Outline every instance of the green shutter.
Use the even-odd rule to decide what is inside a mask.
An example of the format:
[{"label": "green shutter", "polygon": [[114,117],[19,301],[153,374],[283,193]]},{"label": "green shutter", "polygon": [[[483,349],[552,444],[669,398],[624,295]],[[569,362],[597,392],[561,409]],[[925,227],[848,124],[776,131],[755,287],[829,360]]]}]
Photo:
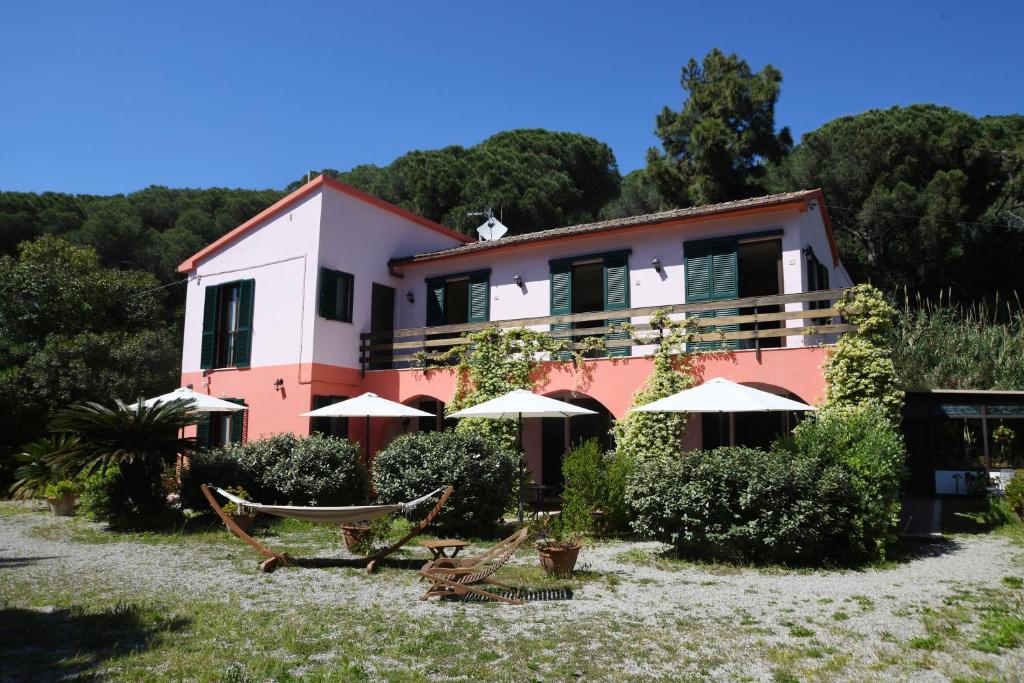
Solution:
[{"label": "green shutter", "polygon": [[427,281],[426,326],[435,326],[443,324],[445,317],[445,280],[442,278],[429,278]]},{"label": "green shutter", "polygon": [[471,274],[469,279],[468,306],[469,308],[467,318],[469,323],[487,322],[489,318],[489,275],[487,272]]},{"label": "green shutter", "polygon": [[[244,410],[231,413],[230,425],[231,429],[230,440],[231,443],[242,443],[245,436],[245,426],[247,411]],[[226,401],[240,405],[246,405],[244,399],[232,398],[225,398]]]},{"label": "green shutter", "polygon": [[[737,243],[733,240],[693,241],[684,245],[686,296],[687,303],[738,298],[738,260]],[[738,308],[725,308],[697,313],[695,317],[702,318],[721,317],[738,315]],[[733,324],[701,329],[703,334],[736,332],[740,326]],[[696,350],[713,350],[722,348],[723,341],[697,342]],[[728,340],[723,344],[728,348],[735,348],[737,344],[736,340]]]},{"label": "green shutter", "polygon": [[254,278],[239,282],[239,302],[238,325],[236,336],[235,356],[234,363],[235,367],[243,368],[250,367],[253,329],[254,297]]},{"label": "green shutter", "polygon": [[336,273],[328,268],[320,268],[319,313],[320,316],[328,319],[332,319],[336,318],[337,303],[336,297],[337,297]]},{"label": "green shutter", "polygon": [[211,435],[210,424],[211,415],[208,413],[200,415],[197,419],[196,448],[204,450],[209,448]]},{"label": "green shutter", "polygon": [[[603,282],[604,288],[604,310],[608,311],[629,309],[629,280],[628,259],[624,254],[605,258]],[[631,352],[629,347],[608,348],[607,356],[612,357],[628,356]],[[628,339],[629,334],[623,331],[606,334],[607,341]],[[620,325],[627,322],[629,318],[614,318],[605,320],[605,325]]]},{"label": "green shutter", "polygon": [[[571,315],[572,301],[572,267],[570,262],[551,263],[550,280],[550,315]],[[572,323],[554,323],[549,327],[552,332],[572,329]],[[572,356],[569,352],[558,354],[558,360],[570,360]],[[574,339],[568,338],[569,343]]]},{"label": "green shutter", "polygon": [[201,369],[212,369],[214,365],[214,360],[216,341],[217,308],[218,306],[220,287],[215,285],[205,287],[200,363]]}]

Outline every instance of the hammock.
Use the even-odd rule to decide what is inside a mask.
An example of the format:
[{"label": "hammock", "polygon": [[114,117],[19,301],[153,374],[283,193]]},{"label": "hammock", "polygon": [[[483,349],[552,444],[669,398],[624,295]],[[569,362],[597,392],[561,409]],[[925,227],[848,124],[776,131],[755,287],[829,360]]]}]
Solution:
[{"label": "hammock", "polygon": [[440,488],[412,501],[390,505],[373,505],[342,507],[309,507],[285,505],[269,505],[248,501],[217,487],[213,487],[218,493],[238,506],[277,516],[315,522],[338,524],[348,524],[372,519],[400,512],[405,514],[420,504],[440,493],[445,487]]}]

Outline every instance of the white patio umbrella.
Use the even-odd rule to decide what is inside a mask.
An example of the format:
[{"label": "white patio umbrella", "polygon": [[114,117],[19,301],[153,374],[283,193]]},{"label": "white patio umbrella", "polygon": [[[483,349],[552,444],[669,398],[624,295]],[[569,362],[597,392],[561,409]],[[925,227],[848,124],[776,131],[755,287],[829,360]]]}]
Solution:
[{"label": "white patio umbrella", "polygon": [[[800,411],[815,411],[816,407],[718,377],[709,380],[700,385],[630,410],[632,412],[734,413],[739,412]],[[730,418],[730,443],[734,443],[734,425]]]},{"label": "white patio umbrella", "polygon": [[[202,413],[246,410],[247,407],[221,399],[186,388],[179,388],[165,394],[142,401],[142,406],[151,407],[163,403],[167,403],[177,400],[184,400],[189,401],[188,408],[194,412]],[[130,408],[135,408],[140,404],[136,403],[128,406]]]},{"label": "white patio umbrella", "polygon": [[432,417],[432,414],[400,403],[381,398],[373,393],[368,392],[359,396],[301,414],[301,416],[316,417],[365,417],[364,458],[365,462],[369,463],[369,426],[371,417]]},{"label": "white patio umbrella", "polygon": [[[596,414],[595,411],[551,398],[538,395],[526,390],[519,389],[469,408],[459,411],[448,416],[450,418],[514,419],[518,421],[518,437],[520,452],[523,453],[522,430],[522,418],[564,417],[569,418],[579,415]],[[522,476],[519,477],[518,510],[519,521],[523,520]],[[520,471],[524,463],[521,458]]]}]

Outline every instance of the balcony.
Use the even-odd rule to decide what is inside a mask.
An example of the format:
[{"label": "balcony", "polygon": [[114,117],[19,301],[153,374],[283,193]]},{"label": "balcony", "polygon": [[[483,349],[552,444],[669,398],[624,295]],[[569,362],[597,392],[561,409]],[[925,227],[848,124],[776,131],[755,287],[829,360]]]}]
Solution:
[{"label": "balcony", "polygon": [[845,289],[831,289],[812,292],[709,301],[698,303],[656,306],[453,325],[400,329],[389,332],[360,334],[360,358],[363,371],[414,367],[419,359],[438,360],[447,348],[469,343],[462,334],[496,326],[503,329],[526,327],[547,330],[553,338],[572,338],[574,349],[586,349],[581,338],[605,335],[605,346],[609,351],[645,345],[643,341],[624,339],[621,329],[606,322],[630,320],[638,336],[653,332],[646,320],[659,311],[667,311],[675,318],[696,318],[697,333],[689,339],[695,350],[732,349],[759,349],[786,344],[786,337],[802,337],[802,345],[817,345],[833,341],[837,335],[855,330],[855,326],[842,321],[833,303],[844,295]]}]

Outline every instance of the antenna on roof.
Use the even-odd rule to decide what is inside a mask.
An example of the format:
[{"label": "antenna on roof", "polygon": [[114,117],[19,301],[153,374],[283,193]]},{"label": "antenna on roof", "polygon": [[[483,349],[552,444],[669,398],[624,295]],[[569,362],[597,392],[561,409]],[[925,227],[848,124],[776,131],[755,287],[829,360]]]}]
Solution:
[{"label": "antenna on roof", "polygon": [[477,228],[478,237],[480,241],[490,241],[499,239],[508,232],[508,228],[495,218],[492,206],[488,206],[483,212],[468,212],[467,216],[482,216],[486,217],[486,221]]}]

